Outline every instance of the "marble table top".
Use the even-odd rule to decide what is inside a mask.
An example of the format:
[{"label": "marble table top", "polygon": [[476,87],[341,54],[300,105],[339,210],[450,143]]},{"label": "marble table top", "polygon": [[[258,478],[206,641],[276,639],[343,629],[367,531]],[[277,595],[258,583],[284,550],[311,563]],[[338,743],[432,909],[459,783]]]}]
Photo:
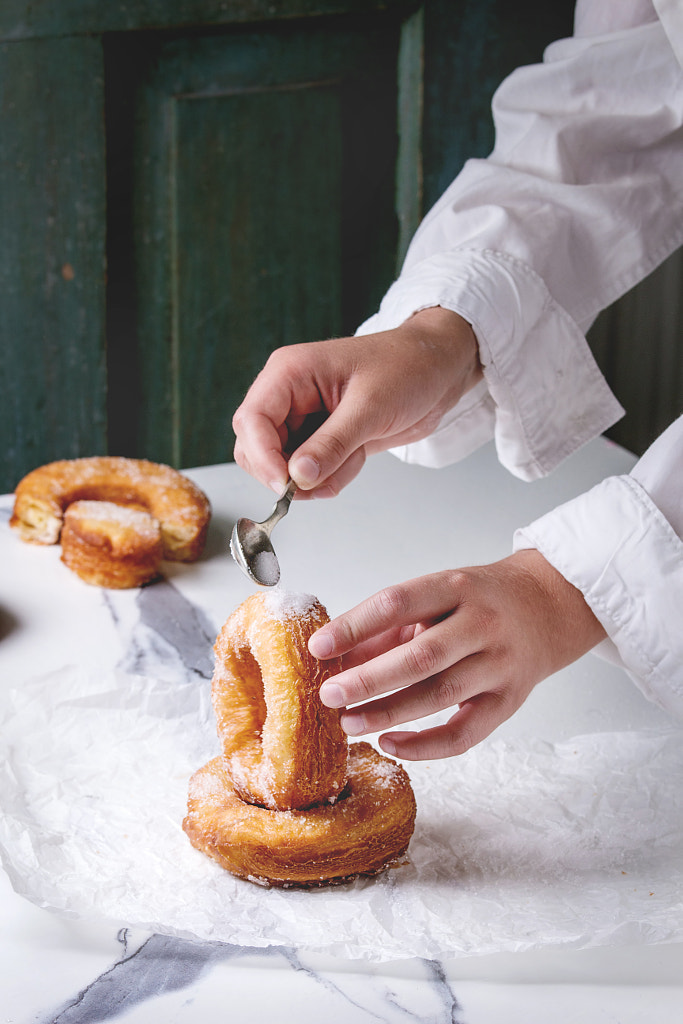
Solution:
[{"label": "marble table top", "polygon": [[[22,1024],[167,1021],[181,1024],[264,1021],[404,1022],[564,1024],[575,1021],[680,1022],[683,1001],[683,903],[672,899],[666,939],[657,927],[624,928],[614,942],[529,944],[490,940],[484,953],[371,960],[298,945],[265,944],[261,932],[238,943],[181,937],[163,929],[146,930],[137,921],[57,910],[50,898],[15,892],[18,857],[4,848],[0,892],[0,1021]],[[388,583],[445,567],[491,561],[508,554],[513,530],[610,474],[627,472],[634,459],[622,450],[601,439],[582,450],[545,481],[524,485],[501,470],[490,446],[459,465],[438,472],[403,465],[389,455],[373,458],[357,480],[333,502],[297,502],[274,536],[286,587],[318,594],[333,615]],[[210,496],[214,512],[206,553],[196,566],[165,565],[165,581],[139,591],[112,592],[86,586],[60,563],[59,550],[23,545],[8,528],[11,495],[0,500],[0,696],[36,686],[36,681],[73,668],[108,671],[120,666],[150,674],[173,657],[187,677],[206,681],[211,673],[211,643],[224,619],[253,589],[228,556],[228,537],[237,515],[266,518],[273,497],[233,465],[187,471]],[[517,750],[524,742],[562,744],[577,737],[669,731],[677,726],[644,700],[622,672],[590,656],[537,687],[522,710],[498,731],[496,742]],[[0,805],[8,807],[7,778],[0,780]],[[645,892],[642,922],[651,919]]]}]

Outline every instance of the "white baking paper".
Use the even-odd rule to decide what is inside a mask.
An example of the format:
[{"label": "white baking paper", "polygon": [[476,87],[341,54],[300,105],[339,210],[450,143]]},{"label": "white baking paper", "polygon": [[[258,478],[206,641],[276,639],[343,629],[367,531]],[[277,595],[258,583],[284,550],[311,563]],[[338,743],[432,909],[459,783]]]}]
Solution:
[{"label": "white baking paper", "polygon": [[683,939],[683,730],[584,734],[561,744],[490,739],[459,759],[407,765],[416,792],[418,815],[407,863],[376,878],[329,889],[305,891],[266,889],[235,879],[191,847],[181,828],[189,775],[218,750],[207,682],[193,678],[184,683],[118,672],[102,675],[68,667],[6,693],[0,711],[0,853],[15,889],[35,903],[67,914],[98,918],[178,936],[253,946],[284,945],[346,957],[382,961],[418,956],[433,959],[560,946],[674,942]]}]

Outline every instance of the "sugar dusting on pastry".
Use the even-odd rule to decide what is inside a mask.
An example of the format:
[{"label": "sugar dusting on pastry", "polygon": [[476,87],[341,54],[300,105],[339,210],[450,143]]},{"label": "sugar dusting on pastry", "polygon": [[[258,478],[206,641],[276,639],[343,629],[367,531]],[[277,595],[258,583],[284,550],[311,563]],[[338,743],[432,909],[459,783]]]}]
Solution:
[{"label": "sugar dusting on pastry", "polygon": [[[95,456],[70,460],[59,460],[37,468],[26,475],[16,487],[14,505],[10,525],[24,541],[41,544],[58,543],[62,531],[64,511],[77,500],[112,502],[119,506],[134,506],[148,511],[160,524],[164,559],[191,562],[199,557],[204,547],[211,511],[209,499],[190,479],[169,466],[144,460],[112,456]],[[121,521],[121,513],[117,513],[117,521]]]},{"label": "sugar dusting on pastry", "polygon": [[263,595],[264,606],[268,614],[281,621],[294,618],[298,619],[308,614],[316,603],[316,598],[310,594],[287,591],[279,588],[275,588]]},{"label": "sugar dusting on pastry", "polygon": [[359,876],[370,876],[402,862],[415,825],[416,803],[405,769],[363,741],[349,745],[337,712],[322,705],[318,693],[321,683],[336,667],[320,663],[307,652],[311,634],[329,620],[326,610],[313,595],[276,588],[250,595],[228,618],[215,642],[216,666],[212,682],[212,696],[223,753],[198,770],[191,783],[183,829],[193,846],[239,877],[258,884],[288,888],[338,884]]},{"label": "sugar dusting on pastry", "polygon": [[85,518],[103,522],[107,522],[130,527],[141,533],[159,535],[159,522],[147,512],[136,507],[124,506],[107,501],[93,500],[81,500],[71,504],[67,510],[66,515],[74,512],[79,513]]},{"label": "sugar dusting on pastry", "polygon": [[237,790],[246,800],[279,810],[316,804],[342,792],[347,780],[347,738],[340,726],[338,712],[322,707],[317,691],[335,665],[316,662],[307,650],[308,638],[329,619],[324,608],[314,596],[278,590],[254,593],[233,612],[222,628],[215,644],[216,664],[212,685],[212,697],[228,771]]}]

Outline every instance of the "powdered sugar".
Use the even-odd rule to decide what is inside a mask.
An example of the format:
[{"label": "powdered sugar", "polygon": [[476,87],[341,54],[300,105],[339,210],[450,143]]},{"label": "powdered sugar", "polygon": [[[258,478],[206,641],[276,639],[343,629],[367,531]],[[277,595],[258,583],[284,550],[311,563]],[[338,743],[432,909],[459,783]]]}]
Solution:
[{"label": "powdered sugar", "polygon": [[257,552],[254,558],[254,562],[252,567],[254,576],[259,583],[268,586],[273,586],[278,582],[280,575],[279,565],[276,557],[273,551],[264,550]]},{"label": "powdered sugar", "polygon": [[264,593],[264,607],[268,614],[274,618],[280,620],[303,617],[313,609],[317,602],[315,596],[305,593],[289,592],[278,587]]},{"label": "powdered sugar", "polygon": [[400,784],[402,775],[402,769],[393,761],[381,756],[368,762],[365,766],[365,770],[368,776],[376,787],[383,788],[390,788]]},{"label": "powdered sugar", "polygon": [[117,527],[132,531],[138,539],[160,544],[160,522],[144,510],[132,507],[119,505],[108,501],[81,500],[73,503],[67,508],[65,522],[78,523],[89,522],[95,530],[98,523],[107,531]]},{"label": "powdered sugar", "polygon": [[198,771],[191,777],[189,785],[189,795],[190,799],[203,803],[220,799],[223,792],[224,783],[220,775],[214,772],[206,772]]},{"label": "powdered sugar", "polygon": [[71,504],[68,508],[89,518],[107,521],[112,521],[122,524],[140,527],[157,522],[150,514],[143,510],[134,507],[121,505],[107,501],[91,500],[80,500]]}]

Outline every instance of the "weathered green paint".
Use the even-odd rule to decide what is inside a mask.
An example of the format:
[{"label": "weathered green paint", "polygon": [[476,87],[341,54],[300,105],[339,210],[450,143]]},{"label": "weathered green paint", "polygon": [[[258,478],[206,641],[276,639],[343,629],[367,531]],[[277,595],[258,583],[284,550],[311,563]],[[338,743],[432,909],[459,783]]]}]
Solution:
[{"label": "weathered green paint", "polygon": [[31,41],[0,46],[0,488],[11,490],[22,474],[42,461],[106,449],[104,337],[105,198],[101,43],[96,38],[49,41]]},{"label": "weathered green paint", "polygon": [[396,256],[396,272],[398,276],[410,242],[423,216],[423,181],[422,140],[424,53],[424,9],[420,8],[402,24],[399,53],[397,102],[398,106],[399,147],[397,156],[396,207],[399,225],[399,234]]},{"label": "weathered green paint", "polygon": [[340,195],[339,91],[324,85],[275,89],[205,99],[183,98],[176,101],[173,176],[175,217],[173,247],[173,359],[176,371],[174,462],[193,465],[199,453],[207,463],[231,458],[230,415],[274,347],[338,333],[341,326],[342,252],[338,205],[329,199]]},{"label": "weathered green paint", "polygon": [[143,33],[15,41],[0,47],[0,342],[2,456],[0,489],[9,490],[26,471],[50,459],[110,451],[186,464],[229,458],[232,447],[230,415],[273,346],[352,330],[375,306],[395,271],[396,69],[401,19],[372,15],[340,21],[321,19],[183,36]]},{"label": "weathered green paint", "polygon": [[2,0],[0,7],[0,39],[14,40],[37,37],[147,30],[179,29],[349,14],[365,16],[377,12],[409,10],[415,3],[410,0],[124,0],[11,0]]},{"label": "weathered green paint", "polygon": [[502,0],[425,0],[423,12],[407,0],[78,0],[2,0],[0,21],[0,490],[10,490],[24,472],[50,459],[109,451],[188,465],[223,460],[232,452],[231,416],[245,389],[274,346],[352,331],[377,307],[420,217],[471,155],[484,155],[492,145],[490,97],[503,76],[518,64],[540,59],[544,45],[571,29],[572,0],[553,5],[532,0],[510,6]]},{"label": "weathered green paint", "polygon": [[491,108],[493,94],[500,82],[518,66],[541,61],[544,49],[553,41],[572,32],[575,0],[527,0],[512,3],[508,0],[429,0],[425,5],[425,51],[423,152],[425,208],[429,208],[440,197],[468,158],[486,156],[492,149],[494,138]]},{"label": "weathered green paint", "polygon": [[600,315],[588,335],[589,343],[614,392],[626,411],[625,415],[609,432],[608,436],[631,451],[642,453],[671,422],[683,413],[683,345],[681,341],[681,324],[683,320],[683,250],[678,250],[648,277]]},{"label": "weathered green paint", "polygon": [[[107,62],[123,68],[132,94],[130,185],[134,195],[132,232],[122,221],[111,225],[110,242],[118,229],[133,235],[137,320],[136,337],[109,337],[112,358],[119,346],[138,375],[140,394],[134,447],[150,457],[183,465],[225,460],[232,452],[231,416],[273,347],[351,331],[371,312],[393,277],[396,242],[394,183],[396,164],[396,68],[400,25],[368,22],[360,26],[327,30],[313,27],[156,41],[131,54],[126,36],[117,40]],[[116,281],[126,271],[110,265]],[[130,254],[121,246],[122,257],[130,268]],[[129,108],[129,96],[119,94],[119,102]],[[130,434],[132,426],[128,417],[121,426]]]}]

